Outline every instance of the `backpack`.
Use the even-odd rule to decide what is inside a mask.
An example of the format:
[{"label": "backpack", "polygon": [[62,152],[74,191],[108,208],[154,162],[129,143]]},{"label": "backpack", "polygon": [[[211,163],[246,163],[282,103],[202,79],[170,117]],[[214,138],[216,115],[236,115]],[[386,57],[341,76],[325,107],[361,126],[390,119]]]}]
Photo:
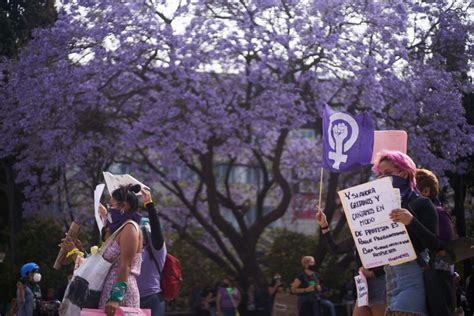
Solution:
[{"label": "backpack", "polygon": [[182,278],[180,260],[168,253],[166,257],[164,265],[163,270],[160,274],[161,286],[162,294],[165,300],[171,301],[177,298],[182,284]]},{"label": "backpack", "polygon": [[163,271],[161,271],[158,263],[155,257],[151,248],[152,246],[147,232],[145,230],[144,235],[150,256],[154,262],[157,269],[160,275],[160,281],[161,293],[163,297],[166,301],[170,301],[174,300],[178,297],[179,293],[182,283],[182,277],[180,261],[175,257],[168,253],[167,253],[163,267]]}]

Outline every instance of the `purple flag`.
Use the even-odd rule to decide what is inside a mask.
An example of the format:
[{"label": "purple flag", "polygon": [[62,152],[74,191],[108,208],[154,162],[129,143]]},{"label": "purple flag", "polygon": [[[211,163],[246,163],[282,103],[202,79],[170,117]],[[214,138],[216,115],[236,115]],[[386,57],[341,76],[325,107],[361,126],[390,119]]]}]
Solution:
[{"label": "purple flag", "polygon": [[355,116],[355,117],[345,112],[335,112],[328,106],[326,106],[323,117],[323,166],[328,169],[334,172],[341,172],[357,166],[370,164],[371,160],[374,141],[374,128],[373,123],[368,113],[361,113]]}]

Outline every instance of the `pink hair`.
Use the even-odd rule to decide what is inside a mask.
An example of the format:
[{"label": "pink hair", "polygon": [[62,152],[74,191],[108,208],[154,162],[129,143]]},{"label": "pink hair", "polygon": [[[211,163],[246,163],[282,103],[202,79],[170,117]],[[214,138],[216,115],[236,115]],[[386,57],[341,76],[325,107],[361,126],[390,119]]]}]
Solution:
[{"label": "pink hair", "polygon": [[375,160],[374,165],[372,169],[376,174],[380,172],[379,166],[381,162],[385,161],[389,161],[393,163],[396,167],[402,171],[406,171],[408,175],[408,179],[411,188],[416,188],[416,166],[413,160],[407,155],[399,151],[391,151],[385,150],[377,153]]}]

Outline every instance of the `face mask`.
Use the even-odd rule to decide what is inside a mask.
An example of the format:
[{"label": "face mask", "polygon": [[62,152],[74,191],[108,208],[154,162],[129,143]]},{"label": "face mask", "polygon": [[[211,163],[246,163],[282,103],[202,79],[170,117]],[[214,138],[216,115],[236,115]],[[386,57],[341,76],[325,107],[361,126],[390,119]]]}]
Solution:
[{"label": "face mask", "polygon": [[115,208],[109,208],[108,211],[108,216],[107,225],[111,231],[112,233],[122,225],[129,217],[127,213]]},{"label": "face mask", "polygon": [[108,212],[108,216],[107,225],[110,230],[111,233],[115,232],[118,228],[120,228],[127,220],[131,219],[135,221],[135,222],[139,224],[141,220],[141,215],[135,212],[134,213],[130,212],[122,212],[122,210],[117,209],[113,208],[109,208]]},{"label": "face mask", "polygon": [[33,280],[35,283],[39,283],[40,282],[42,277],[40,273],[34,273],[33,276]]},{"label": "face mask", "polygon": [[389,177],[393,178],[392,179],[392,186],[401,190],[408,188],[409,184],[407,179],[403,178],[404,177],[396,176],[393,175]]},{"label": "face mask", "polygon": [[408,199],[413,191],[408,180],[402,177],[398,176],[390,176],[392,179],[392,186],[395,188],[400,190],[401,199],[402,207],[405,208],[407,207],[406,202],[407,204],[409,199]]},{"label": "face mask", "polygon": [[108,211],[108,220],[111,224],[112,223],[119,221],[121,217],[122,217],[125,212],[124,212],[121,210],[114,208],[109,208]]}]

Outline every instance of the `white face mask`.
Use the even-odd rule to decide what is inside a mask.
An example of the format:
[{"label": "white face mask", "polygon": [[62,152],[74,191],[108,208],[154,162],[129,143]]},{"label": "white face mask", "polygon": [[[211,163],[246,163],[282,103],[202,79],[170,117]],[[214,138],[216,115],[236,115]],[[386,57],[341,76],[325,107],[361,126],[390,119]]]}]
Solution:
[{"label": "white face mask", "polygon": [[33,280],[35,283],[39,283],[41,281],[41,277],[42,277],[40,273],[34,273],[33,276]]}]

